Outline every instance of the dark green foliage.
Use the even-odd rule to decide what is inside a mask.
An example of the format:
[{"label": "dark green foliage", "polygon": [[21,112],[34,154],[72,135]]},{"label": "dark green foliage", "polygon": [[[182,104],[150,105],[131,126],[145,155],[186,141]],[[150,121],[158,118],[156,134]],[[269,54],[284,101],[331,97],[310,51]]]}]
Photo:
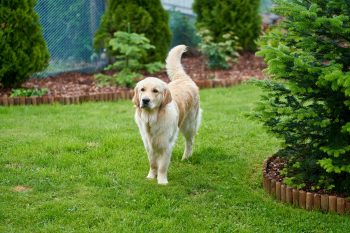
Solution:
[{"label": "dark green foliage", "polygon": [[267,81],[264,85],[268,92],[260,106],[260,112],[259,116],[271,130],[284,138],[286,144],[279,154],[286,157],[289,162],[285,172],[287,183],[295,186],[316,189],[334,190],[350,194],[350,52],[350,2],[346,0],[277,0],[276,13],[285,17],[285,21],[275,29],[262,38],[262,49],[258,54],[264,57],[268,65],[267,71],[273,77],[273,81]]},{"label": "dark green foliage", "polygon": [[115,62],[107,67],[106,66],[106,70],[116,70],[120,71],[112,76],[107,75],[99,74],[95,76],[102,86],[103,85],[118,84],[122,86],[131,87],[134,85],[136,78],[142,77],[142,74],[139,73],[140,70],[145,70],[152,73],[159,71],[164,65],[160,62],[155,62],[147,64],[143,64],[142,62],[147,57],[148,51],[156,49],[145,36],[141,34],[119,31],[114,34],[114,38],[109,41],[109,45],[113,53],[116,54],[115,58]]},{"label": "dark green foliage", "polygon": [[20,88],[18,89],[12,89],[11,97],[23,97],[40,96],[44,96],[48,91],[48,89],[47,88],[37,89],[38,88],[30,89],[26,89]]},{"label": "dark green foliage", "polygon": [[216,42],[221,41],[224,34],[232,31],[239,39],[241,47],[245,50],[255,50],[256,46],[255,41],[259,36],[261,28],[261,18],[258,12],[259,10],[259,0],[222,0],[218,1],[208,0],[194,0],[193,9],[197,15],[197,29],[204,27],[211,31]]},{"label": "dark green foliage", "polygon": [[197,47],[198,43],[200,42],[200,38],[196,35],[195,22],[195,20],[177,11],[170,11],[170,16],[169,25],[173,36],[172,39],[170,48],[177,46],[178,45],[185,44],[186,46],[193,47]]},{"label": "dark green foliage", "polygon": [[147,57],[147,62],[154,61],[164,60],[166,56],[170,44],[171,36],[170,30],[168,24],[168,15],[162,6],[160,0],[110,0],[105,13],[103,17],[99,28],[94,39],[94,45],[96,49],[107,48],[110,53],[112,53],[108,44],[114,33],[118,31],[127,31],[128,23],[130,23],[132,32],[144,34],[157,49],[150,51],[150,53]]},{"label": "dark green foliage", "polygon": [[227,33],[223,35],[222,42],[214,42],[212,37],[210,31],[206,29],[203,29],[198,32],[198,34],[201,38],[201,42],[199,44],[199,48],[202,53],[206,56],[208,68],[213,69],[219,68],[220,69],[227,69],[231,67],[230,61],[235,61],[239,55],[238,50],[241,49],[238,43],[238,38],[231,33]]},{"label": "dark green foliage", "polygon": [[11,1],[1,1],[0,10],[0,82],[4,87],[17,86],[29,78],[31,74],[40,71],[45,68],[48,64],[49,55],[41,30],[38,17],[34,10],[36,2],[35,0],[15,0]]}]

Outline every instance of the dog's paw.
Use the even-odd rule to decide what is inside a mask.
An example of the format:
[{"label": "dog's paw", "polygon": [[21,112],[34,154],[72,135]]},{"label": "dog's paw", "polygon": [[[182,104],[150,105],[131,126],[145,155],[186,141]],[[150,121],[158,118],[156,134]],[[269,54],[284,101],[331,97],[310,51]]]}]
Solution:
[{"label": "dog's paw", "polygon": [[167,185],[168,183],[168,181],[166,177],[158,177],[157,181],[159,185]]},{"label": "dog's paw", "polygon": [[146,178],[152,180],[150,179],[155,179],[157,176],[157,171],[153,169],[150,169],[148,174]]},{"label": "dog's paw", "polygon": [[146,179],[147,179],[151,180],[156,178],[156,175],[152,174],[148,174],[146,177]]}]

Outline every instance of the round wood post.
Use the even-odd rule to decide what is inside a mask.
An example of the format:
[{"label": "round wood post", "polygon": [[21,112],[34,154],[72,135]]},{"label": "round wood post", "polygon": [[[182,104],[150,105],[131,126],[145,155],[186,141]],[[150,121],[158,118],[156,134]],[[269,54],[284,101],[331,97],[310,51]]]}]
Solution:
[{"label": "round wood post", "polygon": [[335,196],[329,196],[329,212],[336,212],[337,202],[337,197]]},{"label": "round wood post", "polygon": [[317,210],[321,209],[321,195],[319,194],[314,194],[314,202],[313,209]]},{"label": "round wood post", "polygon": [[285,203],[286,201],[286,187],[283,183],[281,186],[281,202]]},{"label": "round wood post", "polygon": [[329,196],[327,195],[321,195],[321,209],[325,211],[328,211],[329,205]]},{"label": "round wood post", "polygon": [[286,202],[290,204],[294,203],[293,202],[292,192],[292,188],[288,186],[287,185],[286,192]]},{"label": "round wood post", "polygon": [[8,97],[7,96],[3,96],[5,97],[2,97],[2,103],[4,106],[8,106],[9,105],[8,101]]},{"label": "round wood post", "polygon": [[31,97],[31,101],[32,105],[37,105],[37,97]]},{"label": "round wood post", "polygon": [[54,102],[54,97],[50,96],[49,98],[48,96],[48,102],[49,104],[53,104]]},{"label": "round wood post", "polygon": [[313,208],[314,198],[314,194],[309,192],[307,192],[306,195],[306,209],[308,210],[312,210]]},{"label": "round wood post", "polygon": [[295,189],[292,189],[293,203],[293,205],[298,206],[299,206],[299,190]]},{"label": "round wood post", "polygon": [[304,209],[306,208],[306,192],[302,190],[300,191],[299,192],[299,206]]},{"label": "round wood post", "polygon": [[340,214],[344,214],[345,212],[345,199],[343,198],[338,197],[337,200],[337,213]]},{"label": "round wood post", "polygon": [[14,105],[19,105],[20,103],[20,98],[18,97],[13,97],[14,103]]},{"label": "round wood post", "polygon": [[122,90],[121,93],[121,99],[127,99],[127,91],[126,90]]},{"label": "round wood post", "polygon": [[346,199],[345,202],[345,211],[346,213],[350,213],[350,199]]},{"label": "round wood post", "polygon": [[266,180],[267,191],[270,195],[271,191],[271,181],[268,177]]},{"label": "round wood post", "polygon": [[269,192],[269,181],[267,177],[265,175],[263,182],[264,188],[266,192]]},{"label": "round wood post", "polygon": [[281,182],[276,182],[276,199],[280,201],[281,199]]},{"label": "round wood post", "polygon": [[276,181],[275,180],[271,180],[271,184],[270,193],[272,196],[273,197],[275,198],[276,196]]},{"label": "round wood post", "polygon": [[10,97],[9,99],[8,97],[8,104],[9,106],[13,106],[14,104],[14,99]]},{"label": "round wood post", "polygon": [[19,101],[20,103],[20,105],[25,105],[25,97],[20,97]]}]

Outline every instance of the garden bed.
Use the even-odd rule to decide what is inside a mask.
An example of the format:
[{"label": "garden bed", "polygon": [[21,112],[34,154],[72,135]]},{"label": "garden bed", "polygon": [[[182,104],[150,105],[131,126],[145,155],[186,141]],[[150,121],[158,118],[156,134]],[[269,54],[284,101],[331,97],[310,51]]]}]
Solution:
[{"label": "garden bed", "polygon": [[[47,88],[48,92],[45,96],[39,97],[10,97],[11,89],[0,88],[0,105],[24,105],[33,104],[33,105],[57,102],[64,104],[79,103],[87,101],[106,101],[131,98],[132,94],[132,90],[117,86],[111,86],[105,87],[99,86],[94,77],[94,74],[72,73],[63,73],[54,77],[42,78],[32,78],[23,84],[21,88]],[[253,77],[259,79],[264,77],[262,70],[266,66],[262,59],[257,57],[254,54],[246,53],[239,57],[237,63],[233,64],[231,68],[227,70],[210,70],[206,68],[204,57],[184,57],[182,63],[186,71],[197,84],[201,88],[224,87],[234,85]],[[167,82],[169,81],[165,70],[152,75],[145,73],[144,76],[155,76]]]},{"label": "garden bed", "polygon": [[309,190],[301,190],[290,187],[284,184],[281,176],[280,175],[280,170],[284,167],[285,161],[278,157],[273,156],[268,159],[264,161],[263,168],[263,186],[267,193],[268,193],[277,200],[286,203],[308,210],[320,210],[328,212],[332,212],[340,214],[350,213],[350,199],[343,196],[344,195],[333,193],[327,193],[322,190],[318,192],[313,192]]}]

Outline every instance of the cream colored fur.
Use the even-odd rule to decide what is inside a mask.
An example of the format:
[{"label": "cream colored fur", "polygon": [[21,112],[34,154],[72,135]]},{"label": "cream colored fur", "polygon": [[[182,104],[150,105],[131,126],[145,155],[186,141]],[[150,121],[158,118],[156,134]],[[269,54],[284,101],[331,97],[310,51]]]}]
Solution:
[{"label": "cream colored fur", "polygon": [[199,91],[197,86],[185,72],[181,64],[181,56],[186,50],[186,46],[180,45],[175,47],[170,51],[166,60],[166,69],[171,82],[168,84],[157,78],[149,77],[137,83],[133,100],[136,107],[135,120],[137,124],[149,159],[150,169],[147,178],[152,179],[157,178],[158,184],[168,184],[167,172],[170,161],[173,148],[176,141],[179,129],[184,136],[186,141],[184,153],[182,159],[188,159],[191,155],[195,136],[201,120],[201,111],[199,101]]}]

